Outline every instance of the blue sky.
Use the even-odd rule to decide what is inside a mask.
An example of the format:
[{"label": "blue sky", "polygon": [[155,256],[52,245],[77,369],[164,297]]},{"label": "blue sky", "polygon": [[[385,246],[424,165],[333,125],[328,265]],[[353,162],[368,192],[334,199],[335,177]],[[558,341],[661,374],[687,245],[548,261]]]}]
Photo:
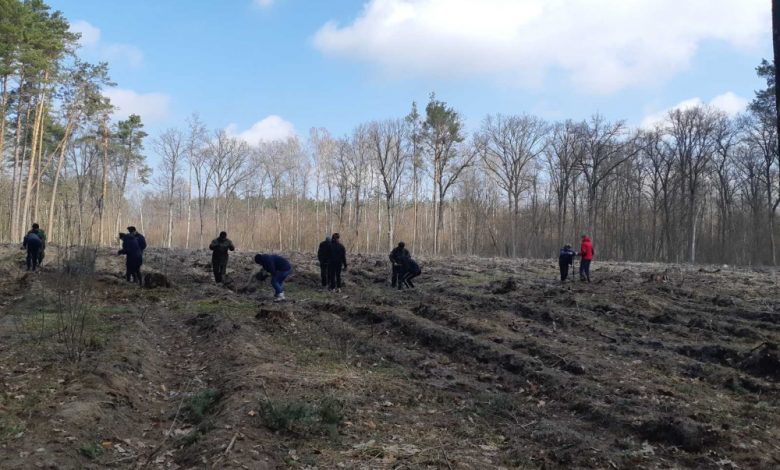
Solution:
[{"label": "blue sky", "polygon": [[761,85],[753,70],[762,58],[771,56],[770,2],[762,0],[455,0],[134,0],[49,0],[50,6],[61,11],[83,35],[82,56],[89,61],[108,60],[118,88],[110,93],[124,114],[139,111],[152,134],[168,127],[183,126],[185,117],[197,111],[210,128],[227,128],[249,140],[279,138],[293,131],[305,138],[310,127],[326,127],[337,137],[364,121],[404,116],[414,99],[423,105],[431,91],[463,113],[472,131],[487,113],[533,113],[549,119],[584,118],[595,112],[638,125],[681,103],[713,103],[731,114],[739,111]]}]

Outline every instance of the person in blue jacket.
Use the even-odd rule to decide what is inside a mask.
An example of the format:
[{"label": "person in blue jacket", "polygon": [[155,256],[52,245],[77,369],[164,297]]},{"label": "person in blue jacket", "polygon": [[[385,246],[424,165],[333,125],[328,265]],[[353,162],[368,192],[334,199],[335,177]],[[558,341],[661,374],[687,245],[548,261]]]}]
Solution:
[{"label": "person in blue jacket", "polygon": [[118,255],[126,255],[126,278],[128,282],[137,282],[141,287],[142,283],[141,271],[142,259],[142,255],[143,251],[139,243],[139,239],[132,234],[120,233],[119,237],[122,241],[122,249],[118,251]]},{"label": "person in blue jacket", "polygon": [[260,265],[263,269],[257,275],[260,280],[264,279],[263,271],[267,272],[271,277],[271,283],[274,290],[274,301],[277,302],[285,300],[284,289],[284,281],[288,278],[292,271],[292,267],[289,261],[282,256],[269,254],[257,254],[254,259],[256,263]]},{"label": "person in blue jacket", "polygon": [[561,283],[563,283],[567,280],[569,273],[570,268],[573,264],[576,253],[571,246],[567,244],[560,250],[559,257],[559,267],[560,271]]}]

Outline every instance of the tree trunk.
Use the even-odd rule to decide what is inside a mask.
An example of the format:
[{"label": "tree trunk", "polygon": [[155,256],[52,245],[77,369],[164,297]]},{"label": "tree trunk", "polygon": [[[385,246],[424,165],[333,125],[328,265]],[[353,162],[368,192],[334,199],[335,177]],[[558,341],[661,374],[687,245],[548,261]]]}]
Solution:
[{"label": "tree trunk", "polygon": [[25,194],[22,216],[22,227],[28,226],[28,218],[30,215],[30,210],[32,195],[32,187],[36,172],[36,162],[38,142],[43,120],[44,105],[45,97],[45,84],[48,78],[48,71],[45,71],[37,107],[35,119],[33,126],[32,143],[28,173]]},{"label": "tree trunk", "polygon": [[99,229],[98,242],[99,246],[104,246],[104,224],[105,202],[107,197],[108,185],[108,170],[109,160],[108,156],[109,148],[109,133],[107,119],[106,117],[103,124],[103,147],[102,170],[102,179],[100,203],[98,208],[99,210]]},{"label": "tree trunk", "polygon": [[56,170],[55,173],[52,188],[51,196],[47,229],[51,232],[53,228],[55,207],[57,196],[58,184],[63,165],[64,163],[66,150],[68,145],[67,144],[69,140],[72,123],[69,121],[65,129]]},{"label": "tree trunk", "polygon": [[188,185],[187,213],[186,235],[185,246],[186,249],[189,249],[190,239],[191,223],[192,207],[192,165],[189,166]]}]

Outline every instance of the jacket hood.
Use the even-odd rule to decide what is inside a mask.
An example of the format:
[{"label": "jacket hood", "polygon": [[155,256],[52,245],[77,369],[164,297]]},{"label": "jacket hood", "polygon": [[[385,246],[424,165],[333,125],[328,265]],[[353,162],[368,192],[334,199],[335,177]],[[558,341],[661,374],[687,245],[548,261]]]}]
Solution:
[{"label": "jacket hood", "polygon": [[582,239],[583,242],[587,242],[590,243],[591,241],[591,239],[587,236],[583,236]]}]

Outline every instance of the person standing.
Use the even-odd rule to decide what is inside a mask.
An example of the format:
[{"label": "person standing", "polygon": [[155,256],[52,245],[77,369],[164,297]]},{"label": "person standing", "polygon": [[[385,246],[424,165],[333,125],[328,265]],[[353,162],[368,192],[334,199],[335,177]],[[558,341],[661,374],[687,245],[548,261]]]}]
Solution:
[{"label": "person standing", "polygon": [[579,255],[581,259],[579,274],[580,274],[580,280],[590,282],[590,267],[595,253],[593,247],[592,240],[586,235],[582,235],[581,247]]},{"label": "person standing", "polygon": [[128,226],[127,229],[130,235],[136,238],[141,254],[141,261],[143,257],[143,253],[147,247],[147,244],[145,238],[142,234],[138,232],[134,226]]},{"label": "person standing", "polygon": [[317,255],[321,273],[321,283],[323,288],[327,288],[329,284],[328,271],[329,260],[331,251],[331,237],[329,234],[319,245]]},{"label": "person standing", "polygon": [[37,270],[41,248],[43,243],[40,237],[37,233],[30,231],[25,236],[23,240],[22,249],[26,249],[27,254],[26,257],[26,263],[27,271],[31,271],[35,272]]},{"label": "person standing", "polygon": [[120,233],[119,237],[122,242],[122,249],[118,251],[118,255],[126,255],[126,278],[128,282],[137,282],[139,286],[142,286],[141,268],[143,260],[142,259],[142,250],[139,244],[138,238],[131,234],[127,233]]},{"label": "person standing", "polygon": [[[283,257],[278,255],[264,254],[257,254],[254,259],[256,263],[262,266],[263,270],[271,275],[271,283],[274,290],[274,302],[279,302],[285,300],[284,287],[284,282],[292,271],[292,267],[289,261]],[[262,270],[256,275],[260,279],[264,279]]]},{"label": "person standing", "polygon": [[46,240],[47,242],[45,231],[39,227],[39,224],[33,222],[32,228],[29,233],[35,233],[41,240],[41,246],[38,253],[38,259],[37,263],[38,267],[41,267],[45,254],[46,244]]},{"label": "person standing", "polygon": [[406,259],[410,258],[410,254],[408,250],[405,249],[405,244],[402,240],[390,253],[389,258],[392,264],[391,281],[391,287],[396,287],[396,285],[400,285],[400,279]]},{"label": "person standing", "polygon": [[572,249],[571,245],[567,244],[560,250],[559,259],[559,264],[561,283],[563,283],[567,280],[570,269],[574,262],[574,257],[576,256],[576,252]]},{"label": "person standing", "polygon": [[340,241],[340,233],[334,233],[331,238],[330,255],[328,261],[329,285],[329,290],[332,291],[340,292],[341,287],[343,286],[341,278],[342,268],[347,269],[346,251],[345,247]]},{"label": "person standing", "polygon": [[212,265],[215,281],[217,284],[223,282],[229,258],[229,251],[235,251],[235,247],[231,240],[227,239],[227,232],[222,231],[217,238],[210,243],[209,248],[212,252]]}]

